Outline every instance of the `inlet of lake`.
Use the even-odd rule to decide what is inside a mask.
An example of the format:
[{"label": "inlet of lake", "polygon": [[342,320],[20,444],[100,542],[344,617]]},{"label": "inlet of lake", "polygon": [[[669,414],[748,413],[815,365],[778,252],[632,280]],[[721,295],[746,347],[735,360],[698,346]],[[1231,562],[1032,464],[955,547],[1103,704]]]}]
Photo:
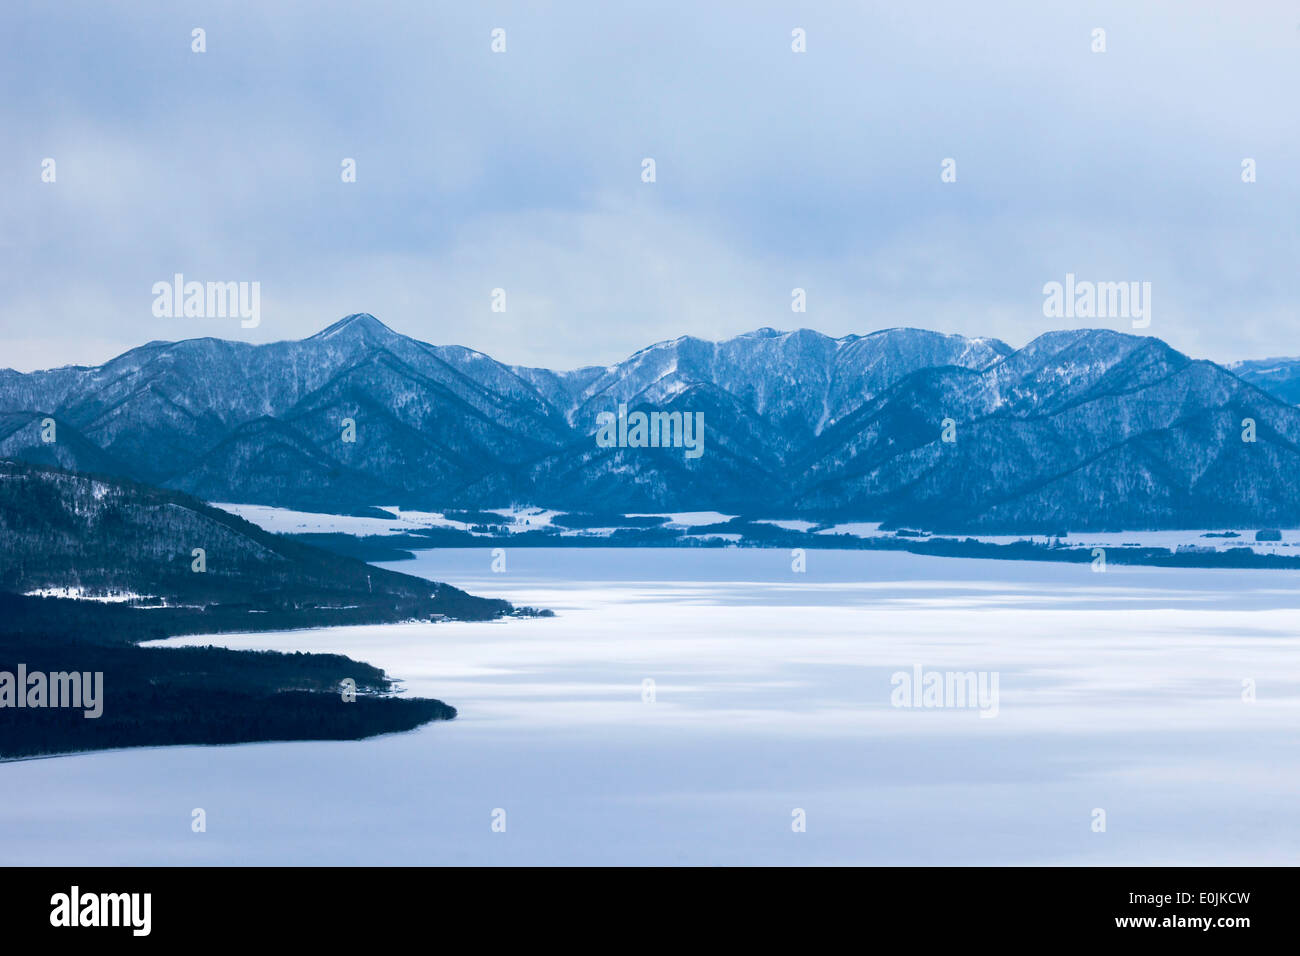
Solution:
[{"label": "inlet of lake", "polygon": [[[1147,568],[941,558],[877,551],[809,551],[799,573],[789,551],[750,549],[510,549],[498,574],[489,550],[433,550],[387,567],[554,612],[554,618],[404,624],[176,639],[167,643],[343,653],[386,669],[408,695],[437,697],[459,709],[458,719],[369,740],[127,750],[0,764],[0,860],[9,865],[262,864],[885,864],[1293,864],[1300,860],[1300,598],[1297,572]],[[900,706],[900,674],[995,676],[996,708],[941,697],[937,706]],[[190,828],[195,808],[205,810],[206,832]]]}]

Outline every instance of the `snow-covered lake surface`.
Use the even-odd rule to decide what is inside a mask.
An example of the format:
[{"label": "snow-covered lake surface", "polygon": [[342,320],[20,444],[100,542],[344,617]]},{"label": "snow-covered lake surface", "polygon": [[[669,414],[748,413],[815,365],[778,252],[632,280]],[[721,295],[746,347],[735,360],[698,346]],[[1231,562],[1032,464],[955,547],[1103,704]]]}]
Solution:
[{"label": "snow-covered lake surface", "polygon": [[[792,573],[790,553],[770,550],[508,549],[506,573],[493,574],[489,550],[439,550],[390,567],[557,611],[554,619],[364,627],[213,638],[231,647],[342,652],[385,668],[413,694],[436,696],[460,708],[459,719],[367,741],[125,751],[0,764],[0,862],[8,864],[667,864],[1294,863],[1300,860],[1300,578],[1289,572],[1142,568],[947,559],[885,552],[809,551],[806,573]],[[922,671],[982,671],[999,678],[997,716],[985,719],[976,708],[895,708],[891,677]],[[207,833],[191,833],[191,810],[206,810]],[[806,832],[792,832],[795,809],[806,814]],[[497,808],[505,810],[506,832],[491,829]],[[1098,809],[1106,811],[1105,833],[1092,829]],[[1243,700],[1243,681],[1253,681],[1257,700]]]}]

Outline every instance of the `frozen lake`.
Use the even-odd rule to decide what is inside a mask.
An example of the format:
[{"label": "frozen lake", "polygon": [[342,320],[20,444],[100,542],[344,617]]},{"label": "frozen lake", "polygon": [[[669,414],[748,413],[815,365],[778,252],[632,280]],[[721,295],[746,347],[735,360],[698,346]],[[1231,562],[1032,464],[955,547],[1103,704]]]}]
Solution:
[{"label": "frozen lake", "polygon": [[[459,719],[368,741],[138,750],[0,764],[0,862],[7,864],[385,864],[1280,864],[1300,861],[1300,597],[1296,572],[1160,569],[946,559],[888,552],[809,551],[806,573],[792,573],[790,552],[767,550],[511,549],[504,573],[493,573],[488,550],[442,550],[388,567],[557,612],[553,619],[363,627],[195,639],[234,647],[341,652],[384,668],[412,694],[439,697],[461,710]],[[894,675],[974,671],[996,679],[997,706],[894,707]],[[191,833],[191,810],[206,810],[207,833]],[[791,830],[796,808],[806,816],[806,833]],[[496,809],[505,810],[506,832],[491,829]],[[1097,809],[1105,811],[1105,832],[1093,832]],[[1254,681],[1255,701],[1243,699],[1243,681]]]}]

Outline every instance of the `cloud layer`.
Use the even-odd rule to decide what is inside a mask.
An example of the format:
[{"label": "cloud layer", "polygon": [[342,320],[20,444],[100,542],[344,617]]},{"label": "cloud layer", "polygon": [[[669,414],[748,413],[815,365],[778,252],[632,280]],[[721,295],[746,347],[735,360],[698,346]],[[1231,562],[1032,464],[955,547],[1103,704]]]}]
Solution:
[{"label": "cloud layer", "polygon": [[[1300,142],[1292,99],[1300,84],[1300,13],[1288,2],[1259,3],[1234,13],[1214,3],[1092,4],[1082,13],[1040,4],[694,4],[411,4],[401,11],[325,3],[171,5],[9,4],[0,13],[4,183],[0,208],[0,365],[23,369],[99,361],[147,340],[212,335],[256,341],[304,337],[346,313],[368,310],[407,335],[482,349],[505,361],[556,367],[615,361],[650,341],[686,334],[717,338],[761,326],[812,327],[833,335],[904,325],[1000,337],[1017,346],[1055,324],[1042,315],[1042,285],[1072,272],[1086,279],[1153,283],[1153,333],[1190,354],[1222,360],[1299,352],[1293,285],[1300,244]],[[259,280],[263,322],[249,331],[226,319],[155,319],[150,287],[178,272],[199,280]],[[808,312],[791,313],[792,288],[807,289]],[[191,53],[192,28],[206,30],[207,53]],[[40,182],[43,158],[56,159],[57,182]],[[491,30],[506,30],[507,52],[491,53]],[[656,183],[641,182],[642,158],[656,159]],[[1241,182],[1242,159],[1256,160],[1258,182]],[[791,52],[793,28],[807,31],[807,53]],[[340,181],[343,158],[356,159],[357,182]],[[957,182],[940,182],[943,159],[956,159]],[[507,312],[491,311],[492,289],[507,290]],[[1096,27],[1106,30],[1106,53],[1091,52]]]}]

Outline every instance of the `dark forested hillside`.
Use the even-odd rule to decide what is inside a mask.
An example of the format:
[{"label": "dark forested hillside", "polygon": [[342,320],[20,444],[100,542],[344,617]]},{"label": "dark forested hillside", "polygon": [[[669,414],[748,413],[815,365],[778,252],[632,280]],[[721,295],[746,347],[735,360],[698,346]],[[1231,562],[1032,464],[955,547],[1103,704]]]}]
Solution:
[{"label": "dark forested hillside", "polygon": [[[474,597],[452,587],[368,566],[358,560],[266,533],[245,521],[184,495],[122,480],[0,460],[0,759],[113,747],[300,739],[351,739],[412,728],[430,720],[454,718],[456,710],[440,701],[392,697],[393,683],[380,669],[339,655],[254,653],[213,648],[141,648],[137,642],[184,634],[269,630],[441,618],[489,620],[514,611],[507,602]],[[18,707],[11,698],[20,666],[27,673],[103,674],[102,714],[90,719],[77,708]],[[355,681],[356,699],[346,700],[341,689],[345,680]]]},{"label": "dark forested hillside", "polygon": [[19,593],[58,588],[76,589],[90,595],[117,592],[157,598],[155,603],[266,614],[292,617],[298,627],[325,624],[370,623],[440,616],[484,621],[512,611],[508,602],[474,597],[453,587],[390,571],[265,532],[249,522],[178,492],[156,489],[128,481],[0,460],[0,589]]}]

